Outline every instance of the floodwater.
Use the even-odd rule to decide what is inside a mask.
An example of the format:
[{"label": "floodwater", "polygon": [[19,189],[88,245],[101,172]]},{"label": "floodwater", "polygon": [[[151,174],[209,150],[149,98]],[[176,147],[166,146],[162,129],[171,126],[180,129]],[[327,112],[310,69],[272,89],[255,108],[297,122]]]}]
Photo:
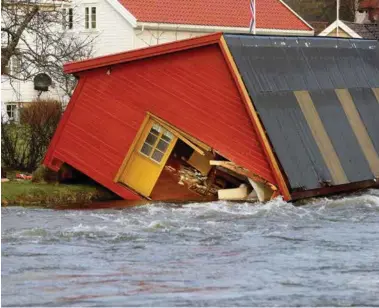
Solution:
[{"label": "floodwater", "polygon": [[299,208],[279,200],[264,204],[216,202],[179,205],[158,204],[122,209],[78,210],[54,210],[13,207],[2,208],[2,306],[352,306],[379,306],[379,190],[370,190],[361,193],[335,198],[323,198],[311,201]]}]

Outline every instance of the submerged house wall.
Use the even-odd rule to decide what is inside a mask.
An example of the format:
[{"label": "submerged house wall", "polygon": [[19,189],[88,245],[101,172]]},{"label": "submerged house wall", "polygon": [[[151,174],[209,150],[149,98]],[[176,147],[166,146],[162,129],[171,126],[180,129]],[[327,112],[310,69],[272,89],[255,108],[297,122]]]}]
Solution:
[{"label": "submerged house wall", "polygon": [[102,68],[81,72],[79,83],[64,119],[60,125],[44,162],[50,168],[57,169],[62,161],[76,168],[126,199],[140,198],[120,184],[114,182],[115,177],[147,113],[152,113],[203,142],[237,164],[250,170],[275,185],[275,180],[268,162],[224,58],[217,44],[201,47]]}]

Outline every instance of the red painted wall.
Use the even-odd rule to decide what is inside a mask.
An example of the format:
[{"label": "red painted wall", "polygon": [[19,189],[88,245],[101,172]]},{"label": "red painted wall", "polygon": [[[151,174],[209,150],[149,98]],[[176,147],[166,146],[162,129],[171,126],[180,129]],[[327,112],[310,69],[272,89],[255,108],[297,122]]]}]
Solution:
[{"label": "red painted wall", "polygon": [[108,68],[101,68],[81,73],[81,79],[70,105],[51,145],[45,160],[46,165],[51,166],[54,156],[78,169],[126,199],[139,198],[123,186],[112,182],[145,116],[148,111],[154,114],[216,149],[224,156],[238,164],[260,175],[272,183],[276,182],[249,117],[218,45],[212,45],[117,65],[113,66],[110,75],[106,74]]}]

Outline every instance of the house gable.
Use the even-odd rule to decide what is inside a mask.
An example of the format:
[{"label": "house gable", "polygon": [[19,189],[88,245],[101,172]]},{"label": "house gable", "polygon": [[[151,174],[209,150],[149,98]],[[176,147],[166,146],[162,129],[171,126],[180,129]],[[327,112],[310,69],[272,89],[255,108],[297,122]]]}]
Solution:
[{"label": "house gable", "polygon": [[129,22],[129,23],[134,29],[137,25],[137,21],[135,17],[123,6],[121,4],[118,0],[106,0],[110,6],[111,5],[114,8],[116,12],[120,14],[125,20]]},{"label": "house gable", "polygon": [[362,38],[361,36],[352,29],[350,28],[340,20],[337,20],[331,24],[318,35],[321,36],[337,36],[337,28],[340,28],[344,37],[358,38]]}]

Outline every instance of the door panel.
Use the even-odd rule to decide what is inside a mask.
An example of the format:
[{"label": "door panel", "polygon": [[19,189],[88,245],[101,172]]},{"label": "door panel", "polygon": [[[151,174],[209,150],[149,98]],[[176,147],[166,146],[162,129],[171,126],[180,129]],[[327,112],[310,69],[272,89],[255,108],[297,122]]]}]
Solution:
[{"label": "door panel", "polygon": [[177,140],[177,137],[157,123],[152,120],[149,120],[144,129],[125,167],[118,181],[130,187],[144,196],[149,197],[168,158]]}]

